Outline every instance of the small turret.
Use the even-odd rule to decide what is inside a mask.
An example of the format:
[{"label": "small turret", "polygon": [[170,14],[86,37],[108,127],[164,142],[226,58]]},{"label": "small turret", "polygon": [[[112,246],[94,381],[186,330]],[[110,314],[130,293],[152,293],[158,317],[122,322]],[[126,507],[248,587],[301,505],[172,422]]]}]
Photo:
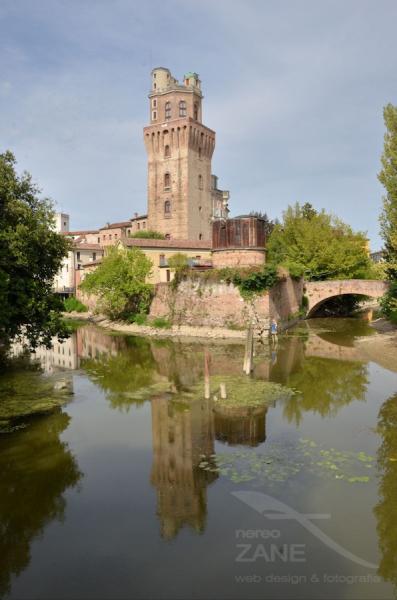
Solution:
[{"label": "small turret", "polygon": [[201,89],[201,82],[197,73],[193,72],[189,72],[184,75],[184,82],[185,86],[191,86],[196,88]]},{"label": "small turret", "polygon": [[152,92],[156,93],[157,92],[165,91],[171,83],[172,78],[169,69],[161,67],[153,69],[151,73],[152,83]]}]

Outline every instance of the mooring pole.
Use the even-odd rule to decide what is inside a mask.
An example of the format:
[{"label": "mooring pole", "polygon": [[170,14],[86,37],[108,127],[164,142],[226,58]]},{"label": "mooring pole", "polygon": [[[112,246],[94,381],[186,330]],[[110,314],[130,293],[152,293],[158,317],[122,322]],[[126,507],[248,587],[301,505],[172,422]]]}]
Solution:
[{"label": "mooring pole", "polygon": [[253,328],[252,324],[248,327],[247,332],[245,350],[244,362],[243,366],[243,370],[248,376],[253,369]]},{"label": "mooring pole", "polygon": [[208,351],[209,350],[205,350],[204,355],[204,398],[209,400],[210,396],[210,355]]}]

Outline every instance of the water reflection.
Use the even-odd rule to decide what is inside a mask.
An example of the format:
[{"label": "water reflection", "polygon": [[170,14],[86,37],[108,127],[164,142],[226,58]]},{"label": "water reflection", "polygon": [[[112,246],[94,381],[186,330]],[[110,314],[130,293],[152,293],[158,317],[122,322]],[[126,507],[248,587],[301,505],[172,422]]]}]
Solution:
[{"label": "water reflection", "polygon": [[379,574],[387,581],[391,581],[397,588],[397,394],[385,401],[380,410],[378,420],[378,428],[382,441],[378,451],[378,467],[380,475],[379,488],[379,501],[374,510],[377,520],[377,528],[381,557],[379,569]]},{"label": "water reflection", "polygon": [[20,574],[30,562],[30,546],[33,540],[38,537],[52,520],[62,520],[66,506],[64,494],[67,489],[76,486],[81,477],[76,461],[70,452],[67,445],[60,440],[61,433],[67,428],[70,418],[60,411],[52,416],[36,420],[25,430],[0,437],[0,522],[1,526],[0,547],[0,597],[9,593],[11,577]]},{"label": "water reflection", "polygon": [[184,526],[189,526],[197,532],[204,532],[206,517],[206,487],[217,478],[217,474],[199,469],[199,463],[205,458],[210,459],[214,452],[214,432],[211,401],[203,399],[187,406],[167,397],[156,397],[151,400],[152,424],[153,461],[151,480],[157,492],[157,514],[160,521],[161,536],[171,540]]}]

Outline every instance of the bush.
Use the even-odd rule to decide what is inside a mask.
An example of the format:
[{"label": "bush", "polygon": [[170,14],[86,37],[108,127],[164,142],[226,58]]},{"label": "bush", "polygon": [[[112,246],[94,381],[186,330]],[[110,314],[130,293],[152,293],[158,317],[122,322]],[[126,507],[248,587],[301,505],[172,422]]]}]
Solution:
[{"label": "bush", "polygon": [[388,292],[384,295],[380,301],[381,311],[383,315],[389,319],[394,323],[397,323],[397,280],[391,282],[390,288]]},{"label": "bush", "polygon": [[131,238],[152,239],[165,239],[165,236],[159,232],[151,230],[140,230],[130,235]]},{"label": "bush", "polygon": [[145,314],[140,313],[140,314],[133,315],[133,322],[139,325],[145,325],[147,321],[147,315]]},{"label": "bush", "polygon": [[88,309],[86,305],[85,305],[79,300],[75,297],[74,296],[70,296],[64,300],[64,310],[69,313],[72,312],[77,312],[81,313],[83,312],[87,312]]},{"label": "bush", "polygon": [[162,317],[158,317],[154,319],[152,323],[153,327],[158,328],[167,329],[171,328],[171,323],[166,319]]}]

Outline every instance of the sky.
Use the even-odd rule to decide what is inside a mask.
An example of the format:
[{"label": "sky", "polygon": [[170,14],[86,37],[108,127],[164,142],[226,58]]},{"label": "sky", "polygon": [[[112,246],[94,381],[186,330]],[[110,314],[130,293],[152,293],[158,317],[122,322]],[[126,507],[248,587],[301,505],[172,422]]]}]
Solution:
[{"label": "sky", "polygon": [[212,170],[219,178],[219,187],[230,190],[231,216],[258,210],[278,219],[289,204],[310,202],[314,207],[332,212],[355,228],[368,233],[373,251],[381,247],[378,219],[381,208],[383,190],[377,179],[383,145],[384,126],[382,111],[387,103],[397,104],[397,1],[388,0],[0,0],[0,153],[9,148],[16,155],[18,171],[28,170],[45,194],[56,203],[56,209],[70,214],[72,230],[90,229],[146,212],[146,159],[142,129],[149,121],[150,70],[157,66],[168,67],[179,81],[187,71],[199,72],[204,95],[203,122],[217,133]]}]

